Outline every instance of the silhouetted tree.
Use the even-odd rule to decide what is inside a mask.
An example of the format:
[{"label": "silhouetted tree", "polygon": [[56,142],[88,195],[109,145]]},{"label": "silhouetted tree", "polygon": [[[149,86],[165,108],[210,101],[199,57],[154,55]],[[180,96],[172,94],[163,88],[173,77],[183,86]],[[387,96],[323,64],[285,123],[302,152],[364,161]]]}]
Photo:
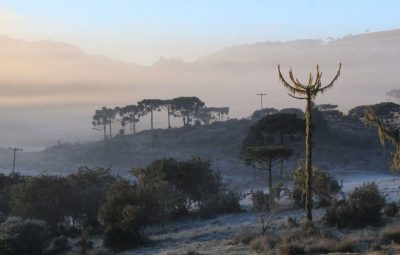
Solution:
[{"label": "silhouetted tree", "polygon": [[138,101],[138,105],[141,110],[141,116],[144,116],[150,113],[151,125],[151,130],[153,130],[153,112],[156,111],[161,111],[162,106],[164,105],[164,101],[160,99],[145,99],[139,102]]},{"label": "silhouetted tree", "polygon": [[251,117],[253,119],[259,119],[267,115],[269,115],[274,114],[278,112],[278,110],[274,108],[263,108],[262,110],[258,110],[254,111]]},{"label": "silhouetted tree", "polygon": [[172,99],[172,105],[171,103],[173,113],[175,117],[182,117],[184,127],[190,125],[191,119],[205,104],[205,103],[198,98],[196,97],[179,97]]},{"label": "silhouetted tree", "polygon": [[392,102],[382,102],[382,103],[371,105],[365,105],[359,106],[352,108],[349,112],[349,116],[355,117],[356,118],[363,119],[365,116],[367,112],[373,112],[377,117],[383,121],[388,122],[392,122],[396,118],[399,113],[400,115],[400,105]]},{"label": "silhouetted tree", "polygon": [[118,109],[119,111],[120,116],[122,117],[121,124],[124,128],[126,125],[126,124],[130,124],[130,129],[132,134],[135,134],[136,132],[136,123],[139,122],[140,119],[139,119],[141,111],[141,110],[138,105],[128,105]]},{"label": "silhouetted tree", "polygon": [[246,149],[245,154],[245,161],[246,165],[252,166],[254,168],[262,170],[268,170],[268,185],[269,191],[270,203],[271,205],[273,201],[272,172],[272,164],[279,163],[291,157],[293,153],[293,149],[283,146],[268,146],[266,147],[250,147]]},{"label": "silhouetted tree", "polygon": [[280,145],[284,145],[284,136],[287,135],[287,136],[300,133],[304,133],[305,130],[304,125],[305,124],[304,120],[296,117],[296,115],[290,114],[284,114],[281,113],[277,114],[269,115],[263,118],[251,127],[251,131],[267,132],[269,134],[277,134],[279,137]]},{"label": "silhouetted tree", "polygon": [[400,168],[400,127],[395,127],[385,123],[381,120],[372,112],[367,112],[364,120],[366,124],[377,129],[381,143],[384,145],[386,141],[391,142],[396,147],[394,152],[392,154],[392,170],[395,175]]},{"label": "silhouetted tree", "polygon": [[229,113],[229,107],[202,107],[195,113],[195,117],[202,122],[207,125],[211,123],[212,121],[216,121],[220,122],[223,121],[224,115],[228,115]]},{"label": "silhouetted tree", "polygon": [[[283,76],[280,69],[280,66],[278,65],[279,78],[283,85],[290,90],[291,94],[289,94],[291,97],[302,100],[306,100],[307,104],[306,105],[306,160],[307,178],[306,189],[306,202],[307,218],[312,221],[312,146],[311,142],[312,138],[311,129],[311,116],[312,104],[316,96],[320,93],[324,93],[328,89],[332,87],[339,77],[341,69],[341,64],[339,64],[339,68],[334,78],[328,85],[322,86],[321,80],[322,76],[322,72],[319,71],[319,67],[317,64],[317,70],[315,82],[312,75],[310,72],[308,84],[306,85],[301,84],[298,79],[294,78],[292,70],[289,71],[289,77],[293,84],[288,83]],[[301,97],[297,97],[296,94],[303,96]]]},{"label": "silhouetted tree", "polygon": [[168,99],[167,100],[163,100],[163,104],[164,108],[166,108],[167,111],[168,129],[172,128],[171,127],[171,125],[170,118],[173,113],[172,112],[171,106],[172,104],[172,100]]},{"label": "silhouetted tree", "polygon": [[103,108],[96,110],[94,116],[93,114],[92,123],[93,127],[96,129],[100,127],[103,131],[105,140],[107,137],[107,126],[109,126],[109,129],[110,139],[112,135],[111,126],[113,119],[115,119],[115,110],[110,108],[105,107],[101,107]]}]

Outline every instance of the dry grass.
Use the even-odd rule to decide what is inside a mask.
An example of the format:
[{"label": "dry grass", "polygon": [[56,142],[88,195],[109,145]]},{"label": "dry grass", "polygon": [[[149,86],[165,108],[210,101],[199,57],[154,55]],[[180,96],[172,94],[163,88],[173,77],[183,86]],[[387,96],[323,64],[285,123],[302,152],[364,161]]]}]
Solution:
[{"label": "dry grass", "polygon": [[337,243],[335,247],[335,251],[338,252],[356,252],[356,246],[357,242],[353,239],[343,239]]},{"label": "dry grass", "polygon": [[237,243],[241,243],[246,245],[250,245],[251,241],[258,237],[259,233],[255,232],[254,230],[246,229],[244,231],[243,229],[239,235],[235,237],[235,242]]},{"label": "dry grass", "polygon": [[382,244],[392,244],[390,243],[400,244],[400,225],[394,225],[396,226],[391,226],[385,227],[382,231],[381,235],[380,240]]}]

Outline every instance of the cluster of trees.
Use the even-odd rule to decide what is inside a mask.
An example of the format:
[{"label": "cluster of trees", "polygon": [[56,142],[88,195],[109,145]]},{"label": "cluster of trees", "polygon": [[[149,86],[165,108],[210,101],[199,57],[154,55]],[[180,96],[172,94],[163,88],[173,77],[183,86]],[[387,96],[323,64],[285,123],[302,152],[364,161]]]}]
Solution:
[{"label": "cluster of trees", "polygon": [[[80,168],[77,172],[67,176],[40,175],[33,177],[26,177],[18,174],[0,175],[0,212],[9,217],[0,218],[0,250],[9,252],[5,254],[20,254],[24,250],[41,249],[36,254],[43,254],[45,248],[49,244],[50,238],[59,236],[76,237],[88,231],[104,234],[104,244],[110,249],[124,249],[143,243],[146,239],[144,232],[146,226],[165,223],[166,221],[194,214],[206,217],[211,217],[218,213],[238,212],[240,209],[238,196],[224,185],[219,174],[210,168],[210,162],[197,158],[185,161],[178,161],[171,158],[154,161],[149,167],[132,169],[131,174],[135,177],[135,181],[131,181],[112,174],[110,170],[101,168],[90,169],[86,167]],[[17,239],[23,236],[27,229],[36,235],[29,238],[36,239],[31,242]],[[18,230],[25,231],[19,234]],[[39,236],[42,241],[38,242]]]},{"label": "cluster of trees", "polygon": [[159,99],[144,99],[138,102],[134,105],[128,105],[121,107],[110,108],[104,107],[95,111],[92,120],[92,124],[95,129],[103,131],[105,140],[108,137],[112,138],[112,123],[118,119],[120,122],[122,127],[119,131],[120,134],[126,134],[125,128],[129,127],[131,133],[136,134],[136,124],[140,119],[142,117],[150,114],[150,129],[153,130],[154,126],[154,112],[166,110],[168,124],[168,128],[171,128],[171,116],[178,118],[182,118],[183,126],[189,126],[193,124],[209,124],[214,121],[223,121],[224,117],[229,114],[229,107],[206,107],[204,102],[197,97],[179,97],[165,100]]}]

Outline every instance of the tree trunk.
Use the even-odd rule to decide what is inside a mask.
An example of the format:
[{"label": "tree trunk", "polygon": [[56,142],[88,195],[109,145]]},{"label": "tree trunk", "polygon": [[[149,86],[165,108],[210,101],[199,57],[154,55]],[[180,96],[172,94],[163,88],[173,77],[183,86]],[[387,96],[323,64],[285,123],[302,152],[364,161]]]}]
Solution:
[{"label": "tree trunk", "polygon": [[104,140],[106,140],[107,139],[106,126],[107,128],[106,121],[103,122],[103,126]]},{"label": "tree trunk", "polygon": [[168,129],[172,128],[171,127],[170,122],[170,104],[167,105],[168,117]]},{"label": "tree trunk", "polygon": [[133,115],[133,133],[135,136],[136,132],[136,117],[137,116]]},{"label": "tree trunk", "polygon": [[311,118],[311,96],[309,93],[307,96],[306,117],[306,195],[305,208],[307,212],[307,216],[308,220],[312,220],[312,165],[312,147]]},{"label": "tree trunk", "polygon": [[271,207],[273,203],[273,199],[274,195],[273,196],[272,180],[272,161],[270,158],[268,168],[268,178],[269,194],[269,199],[270,207]]},{"label": "tree trunk", "polygon": [[111,139],[112,137],[112,121],[110,117],[109,122],[109,135]]},{"label": "tree trunk", "polygon": [[151,130],[153,130],[153,108],[151,108]]}]

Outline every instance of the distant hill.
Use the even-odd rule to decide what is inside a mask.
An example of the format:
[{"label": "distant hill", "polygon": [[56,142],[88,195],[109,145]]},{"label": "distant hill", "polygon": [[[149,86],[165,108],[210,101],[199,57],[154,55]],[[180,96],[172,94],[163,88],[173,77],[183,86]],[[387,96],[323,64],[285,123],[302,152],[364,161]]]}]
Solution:
[{"label": "distant hill", "polygon": [[[385,99],[388,91],[398,88],[400,79],[400,30],[387,31],[349,36],[327,42],[320,40],[300,40],[289,42],[264,42],[235,46],[201,57],[197,60],[189,63],[176,59],[163,59],[149,67],[132,64],[102,56],[91,55],[70,44],[50,41],[29,42],[0,36],[0,98],[2,102],[0,112],[6,125],[0,127],[0,144],[15,144],[32,147],[55,144],[58,139],[69,141],[96,139],[90,125],[90,120],[93,110],[104,105],[111,106],[128,104],[144,98],[169,98],[184,95],[196,95],[212,106],[231,106],[231,117],[241,117],[248,116],[258,107],[259,103],[255,93],[263,90],[268,94],[265,100],[265,107],[303,107],[302,102],[289,98],[277,79],[277,64],[281,64],[282,68],[285,72],[292,67],[301,80],[305,80],[309,72],[314,70],[316,63],[320,64],[324,81],[329,81],[336,70],[338,62],[343,62],[342,76],[332,90],[317,99],[318,103],[334,103],[346,110],[356,105],[376,103]],[[157,121],[160,127],[166,123],[164,118]],[[140,122],[140,129],[148,128],[145,122]]]},{"label": "distant hill", "polygon": [[[221,171],[224,177],[235,183],[245,184],[253,178],[253,170],[245,165],[241,157],[242,149],[242,143],[254,121],[232,119],[225,122],[202,126],[187,128],[159,129],[151,131],[142,131],[135,135],[117,136],[109,140],[85,143],[62,143],[48,148],[40,152],[26,152],[18,154],[17,169],[30,174],[35,174],[45,171],[51,173],[66,174],[77,170],[80,166],[101,167],[109,167],[121,175],[127,175],[129,169],[134,167],[145,166],[154,160],[166,157],[173,157],[179,159],[186,159],[196,156],[211,160],[214,168]],[[342,120],[317,123],[314,139],[314,164],[328,170],[339,169],[351,169],[389,172],[390,166],[390,154],[391,146],[387,145],[384,151],[381,146],[375,130],[366,127],[359,119],[346,116]],[[287,170],[291,170],[299,159],[304,158],[304,138],[291,139],[290,146],[295,149],[295,154],[289,163],[284,164]],[[0,169],[11,169],[12,155],[8,150],[0,150]]]}]

